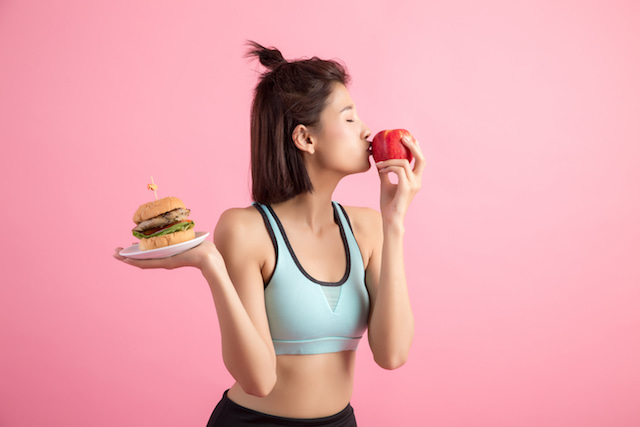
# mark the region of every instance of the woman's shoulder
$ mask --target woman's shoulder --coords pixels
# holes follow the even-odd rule
[[[376,240],[382,236],[382,221],[380,213],[376,210],[368,207],[347,206],[343,206],[346,212],[357,240],[361,242],[372,239]]]
[[[243,242],[246,244],[257,241],[261,235],[260,231],[264,231],[266,236],[268,236],[264,227],[264,222],[261,215],[255,207],[251,205],[246,207],[240,207],[230,208],[224,211],[220,216],[215,231],[214,240],[224,243],[230,241],[242,244]]]
[[[368,207],[348,206],[343,206],[348,216],[352,226],[360,228],[362,227],[367,228],[381,224],[381,217],[380,213],[376,210]]]
[[[221,222],[228,223],[228,225],[241,226],[250,226],[259,219],[262,218],[255,206],[250,205],[246,207],[235,207],[227,209],[220,215],[219,223]]]
[[[356,240],[363,257],[363,261],[366,269],[368,267],[370,259],[380,246],[382,241],[382,222],[380,213],[375,209],[364,207],[344,206]]]

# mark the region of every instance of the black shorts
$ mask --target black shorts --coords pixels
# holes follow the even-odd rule
[[[290,418],[275,416],[263,413],[241,406],[230,400],[227,396],[227,390],[213,412],[206,427],[232,427],[255,426],[269,427],[294,426],[337,427],[357,427],[353,409],[350,404],[343,410],[336,414],[327,417],[302,419],[296,418]]]

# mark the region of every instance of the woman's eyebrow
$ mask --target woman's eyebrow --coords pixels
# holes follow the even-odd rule
[[[353,105],[349,105],[345,107],[339,112],[342,113],[346,111],[351,110],[354,108]]]

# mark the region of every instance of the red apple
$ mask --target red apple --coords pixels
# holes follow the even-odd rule
[[[407,159],[410,163],[413,158],[413,156],[409,149],[405,146],[401,140],[405,135],[414,140],[413,136],[406,129],[395,129],[393,130],[384,130],[377,133],[372,140],[372,154],[375,162],[378,162],[390,159]]]

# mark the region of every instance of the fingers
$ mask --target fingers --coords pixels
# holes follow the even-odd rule
[[[118,253],[124,248],[117,247],[112,255],[114,258],[127,264],[135,266],[139,268],[157,268],[157,266],[153,266],[149,260],[137,260],[132,258],[124,257]]]
[[[136,259],[123,257],[118,258],[125,263],[136,267],[142,269],[173,269],[174,265],[169,258],[155,259]]]
[[[410,168],[410,164],[408,160],[404,159],[391,159],[387,160],[381,161],[375,164],[380,173],[383,169],[394,166],[398,167],[399,166],[409,166]]]
[[[121,247],[117,247],[114,249],[114,253],[111,255],[116,259],[122,261],[124,261],[128,258],[123,257],[118,253],[124,249]]]
[[[408,183],[412,184],[416,181],[412,170],[409,162],[405,159],[394,159],[381,162],[377,163],[378,171],[381,177],[387,177],[386,179],[388,180],[388,173],[395,173],[398,177],[399,180],[407,181]]]
[[[156,259],[140,260],[129,258],[125,260],[126,263],[142,269],[155,269],[157,268],[172,269],[164,259]]]
[[[382,185],[387,187],[392,186],[398,186],[398,193],[412,192],[415,185],[415,180],[410,172],[410,168],[407,166],[389,166],[379,171]],[[392,182],[390,175],[393,174],[397,177],[397,182]]]
[[[422,172],[425,168],[426,162],[424,155],[417,140],[409,136],[405,135],[401,140],[404,145],[410,150],[415,160],[413,171],[417,175],[421,176]]]
[[[405,178],[408,183],[417,190],[421,187],[422,175],[426,162],[424,155],[419,145],[418,141],[409,136],[405,135],[401,140],[404,145],[410,150],[415,160],[415,162],[412,169],[409,162],[405,159],[392,159],[376,163],[377,168],[380,175],[387,174],[390,172],[395,172],[399,179]],[[400,168],[404,169],[402,173]]]

